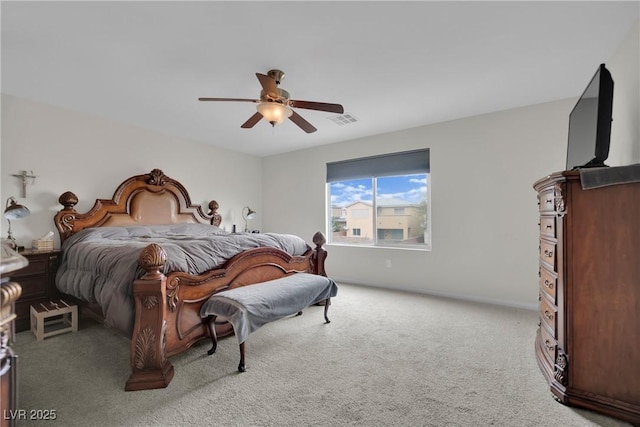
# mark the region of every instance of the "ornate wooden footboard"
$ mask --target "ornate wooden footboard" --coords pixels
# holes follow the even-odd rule
[[[324,235],[319,232],[312,238],[315,248],[300,256],[292,256],[278,249],[261,247],[237,254],[221,267],[196,276],[181,272],[162,273],[166,259],[166,252],[157,244],[148,245],[140,254],[137,262],[147,272],[133,284],[134,308],[135,312],[130,356],[132,373],[125,386],[127,391],[167,387],[175,372],[168,358],[186,350],[199,340],[210,336],[200,317],[200,307],[212,294],[224,290],[274,279],[299,272],[304,272],[325,275],[324,264],[326,252],[322,247],[326,241]],[[88,227],[166,224],[191,222],[221,225],[221,216],[217,213],[218,203],[211,200],[209,214],[204,214],[200,206],[192,205],[187,191],[180,183],[168,177],[157,168],[150,173],[132,177],[124,181],[116,190],[112,199],[98,199],[90,211],[82,215],[74,209],[79,199],[71,192],[64,193],[59,200],[64,207],[54,218],[62,242],[75,233]],[[231,335],[233,331],[229,323],[216,326],[217,336]]]
[[[215,270],[196,276],[175,272],[165,276],[160,272],[166,256],[160,246],[152,244],[145,248],[138,262],[147,272],[142,278],[134,282],[135,322],[131,346],[131,361],[132,373],[126,385],[127,391],[166,387],[173,376],[173,368],[167,358],[187,349],[199,340],[210,336],[200,317],[200,310],[204,302],[213,294],[224,290],[271,280],[299,272],[324,273],[323,262],[327,252],[321,247],[325,242],[324,236],[319,231],[314,237],[315,248],[303,256],[294,257],[274,248],[258,248],[240,253],[228,261],[223,268]],[[220,337],[233,334],[230,323],[216,325],[216,334]]]

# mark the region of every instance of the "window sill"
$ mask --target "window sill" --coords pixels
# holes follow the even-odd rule
[[[432,247],[424,245],[423,246],[393,245],[357,245],[349,244],[331,243],[327,243],[323,246],[328,247],[346,247],[351,248],[374,249],[383,249],[400,250],[409,251],[428,252],[432,252]]]

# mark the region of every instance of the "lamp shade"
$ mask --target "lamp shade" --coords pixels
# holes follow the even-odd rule
[[[13,219],[20,219],[29,216],[31,212],[26,206],[17,203],[16,199],[14,197],[10,197],[7,201],[6,206],[4,213],[4,217],[10,220]]]
[[[277,124],[281,124],[284,120],[292,115],[292,110],[288,107],[282,104],[277,102],[272,102],[264,101],[257,104],[257,111],[270,123],[274,126]]]
[[[245,218],[249,219],[253,219],[255,216],[256,212],[247,206],[247,207],[244,208],[247,209],[247,213],[245,214]]]

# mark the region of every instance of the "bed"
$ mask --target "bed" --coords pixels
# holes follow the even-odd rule
[[[198,205],[193,205],[186,189],[180,182],[167,176],[158,168],[149,173],[130,177],[118,186],[111,199],[97,199],[89,212],[81,213],[74,210],[79,198],[69,190],[60,196],[59,201],[63,207],[55,216],[54,221],[60,235],[62,255],[56,278],[57,290],[79,303],[82,313],[98,319],[131,337],[131,374],[125,385],[127,391],[167,387],[175,372],[168,358],[189,349],[195,342],[211,337],[200,316],[200,309],[211,295],[226,290],[276,279],[298,273],[311,273],[325,276],[324,263],[327,253],[322,247],[326,240],[320,231],[313,236],[314,248],[297,236],[268,233],[229,233],[220,228],[222,219],[215,200],[210,201],[208,214]],[[233,334],[230,323],[216,324],[216,335],[221,337]]]

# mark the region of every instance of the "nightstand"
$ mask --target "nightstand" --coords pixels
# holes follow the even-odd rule
[[[26,249],[19,254],[28,259],[29,265],[12,273],[11,280],[20,284],[22,288],[22,294],[15,303],[15,332],[25,331],[30,329],[30,305],[43,302],[47,302],[60,296],[55,285],[55,280],[60,254],[60,250],[42,251],[37,251],[30,249]]]

